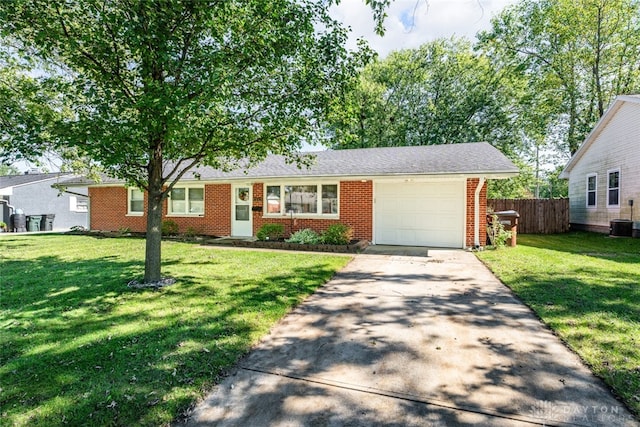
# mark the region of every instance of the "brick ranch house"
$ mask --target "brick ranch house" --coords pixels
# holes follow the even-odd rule
[[[310,153],[314,158],[309,168],[287,163],[282,156],[271,155],[253,168],[228,172],[202,167],[186,173],[165,202],[162,216],[177,223],[181,232],[189,231],[204,235],[246,237],[254,236],[262,224],[277,223],[285,225],[286,234],[306,228],[321,232],[331,224],[342,223],[353,227],[354,238],[379,244],[461,248],[478,245],[485,240],[486,210],[486,180],[517,176],[518,168],[498,150],[487,143],[464,143],[447,145],[334,150]],[[89,183],[90,211],[90,228],[94,230],[116,230],[127,226],[131,231],[142,232],[146,231],[146,194],[136,188],[127,188],[121,181],[106,179],[99,183]],[[87,181],[80,179],[67,185],[87,185]]]

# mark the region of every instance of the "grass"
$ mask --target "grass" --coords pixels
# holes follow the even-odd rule
[[[144,239],[99,239],[85,236],[37,235],[0,237],[0,424],[21,426],[92,425],[166,425],[178,418],[219,380],[220,376],[257,342],[274,323],[345,265],[349,258],[340,256],[213,249],[185,243],[163,242],[163,273],[178,278],[177,283],[160,291],[129,289],[126,285],[130,279],[141,279],[143,268]]]
[[[592,371],[608,384],[636,415],[640,415],[640,239],[618,239],[598,234],[577,232],[560,235],[518,235],[518,247],[478,253],[478,257],[508,286],[591,367]]]

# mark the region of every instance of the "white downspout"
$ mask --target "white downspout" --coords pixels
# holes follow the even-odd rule
[[[475,190],[474,207],[474,247],[479,247],[480,245],[479,234],[480,236],[479,224],[480,208],[479,204],[480,194],[485,182],[485,176],[481,176],[477,186]]]

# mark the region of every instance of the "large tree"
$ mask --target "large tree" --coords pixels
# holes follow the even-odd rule
[[[409,49],[393,52],[386,58],[370,64],[366,67],[351,90],[336,97],[334,111],[330,119],[335,148],[442,144],[487,140],[507,152],[512,151],[515,141],[512,130],[513,116],[507,106],[518,84],[492,64],[483,55],[475,53],[466,39],[436,39],[416,49]]]
[[[60,2],[29,0],[17,0],[0,3],[0,28],[3,44],[10,47],[17,64],[28,62],[37,66],[38,74],[22,72],[21,76],[48,85],[52,113],[47,119],[46,138],[30,133],[21,151],[38,154],[36,139],[47,148],[62,149],[98,162],[106,173],[148,192],[145,275],[145,283],[161,279],[160,254],[162,204],[178,180],[190,169],[201,164],[222,168],[237,167],[240,158],[244,165],[260,160],[269,153],[291,154],[304,141],[313,141],[318,135],[332,95],[355,74],[357,55],[345,51],[346,30],[328,16],[329,2],[308,0],[246,0],[202,1],[156,0],[140,1],[118,0],[91,0]],[[12,155],[11,146],[4,145],[5,155]]]
[[[492,20],[492,30],[480,34],[481,48],[494,62],[510,68],[513,74],[519,74],[527,79],[529,89],[520,102],[521,121],[527,124],[524,128],[532,131],[528,136],[535,147],[557,143],[567,155],[573,154],[616,95],[640,92],[640,0],[521,0]]]

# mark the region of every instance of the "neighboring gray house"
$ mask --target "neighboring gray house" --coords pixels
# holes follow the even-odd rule
[[[4,221],[10,227],[10,217],[15,209],[21,209],[27,215],[54,214],[53,230],[65,230],[76,225],[88,227],[88,200],[86,187],[75,187],[72,193],[62,193],[51,185],[70,178],[74,175],[60,173],[27,173],[20,175],[0,176],[0,221]]]
[[[640,221],[640,95],[625,95],[617,97],[567,164],[560,177],[569,179],[570,220],[572,229],[578,229],[601,232],[609,232],[611,221],[619,219]]]

